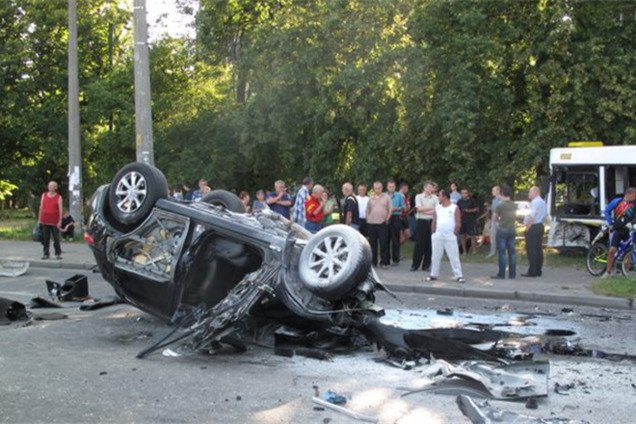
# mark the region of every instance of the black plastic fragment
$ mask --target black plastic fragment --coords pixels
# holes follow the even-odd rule
[[[25,305],[19,302],[9,299],[0,297],[0,325],[7,325],[11,323],[18,320],[28,320],[28,316],[27,314]]]
[[[95,302],[89,303],[84,303],[80,306],[80,310],[87,311],[100,309],[105,307],[112,306],[117,304],[124,303],[122,299],[118,296],[114,295],[109,295],[96,300]]]
[[[68,315],[60,313],[54,312],[51,312],[47,313],[33,314],[33,319],[37,321],[54,320],[59,320],[68,318]]]
[[[81,274],[76,274],[65,281],[64,285],[62,285],[61,290],[59,296],[60,300],[65,301],[82,300],[88,297],[89,293],[88,288],[88,281],[86,276]]]
[[[31,309],[42,308],[63,308],[63,306],[56,302],[40,297],[36,297],[31,299],[30,303],[30,307]]]

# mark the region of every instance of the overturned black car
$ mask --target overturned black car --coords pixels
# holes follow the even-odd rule
[[[142,310],[171,322],[176,329],[167,337],[140,356],[180,340],[199,351],[212,350],[222,342],[240,347],[242,337],[269,322],[351,341],[362,339],[375,344],[393,357],[412,358],[433,353],[447,359],[494,359],[493,353],[472,348],[468,343],[476,343],[493,334],[478,335],[473,331],[454,331],[453,339],[446,339],[446,334],[404,330],[380,323],[383,309],[375,304],[374,292],[385,289],[371,265],[370,245],[355,229],[342,225],[332,225],[314,235],[270,210],[246,215],[242,202],[232,193],[220,190],[212,191],[199,202],[187,202],[167,199],[168,185],[162,171],[142,163],[131,163],[120,170],[109,185],[100,186],[91,200],[92,212],[85,237],[93,251],[101,273],[121,297]]]

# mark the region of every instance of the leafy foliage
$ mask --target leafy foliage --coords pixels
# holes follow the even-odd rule
[[[609,144],[636,144],[634,119],[636,83],[633,41],[636,37],[636,5],[630,1],[595,2],[576,0],[481,1],[477,0],[200,0],[195,22],[197,40],[162,38],[151,47],[151,76],[156,162],[174,184],[208,178],[213,186],[249,190],[269,186],[279,177],[294,184],[307,174],[334,190],[344,181],[367,182],[392,177],[419,186],[430,177],[445,186],[451,179],[484,195],[494,183],[508,182],[522,188],[547,173],[548,150],[572,140],[602,140]],[[4,152],[0,157],[0,180],[20,187],[13,197],[27,202],[30,193],[40,192],[49,178],[65,183],[67,163],[66,83],[67,1],[7,0],[0,5],[0,139]],[[131,11],[110,0],[82,0],[78,1],[80,60],[81,115],[85,194],[111,178],[118,168],[135,158]],[[183,9],[193,12],[192,0],[178,0]]]

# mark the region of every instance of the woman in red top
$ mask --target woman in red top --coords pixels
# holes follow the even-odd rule
[[[60,236],[59,229],[61,225],[62,217],[62,197],[57,192],[58,184],[54,181],[48,182],[48,191],[42,194],[40,204],[38,221],[41,227],[43,240],[43,254],[42,259],[45,260],[49,258],[50,238],[52,233],[54,241],[54,247],[56,259],[62,259],[61,255]]]

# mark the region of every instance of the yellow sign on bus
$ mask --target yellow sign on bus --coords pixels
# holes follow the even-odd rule
[[[605,144],[601,141],[573,141],[568,143],[568,147],[601,147]]]

